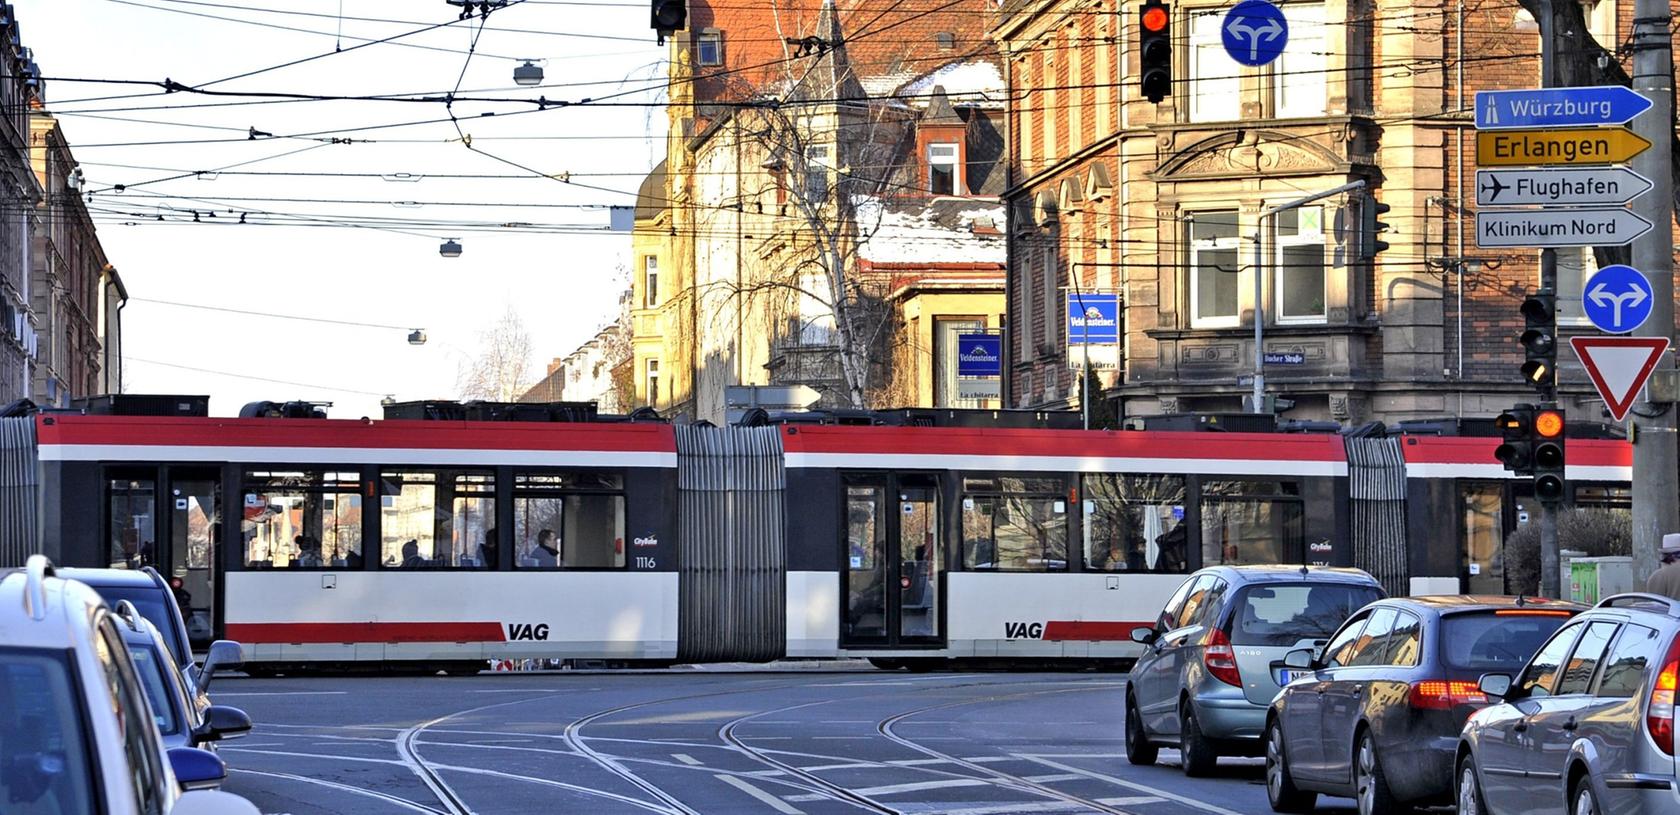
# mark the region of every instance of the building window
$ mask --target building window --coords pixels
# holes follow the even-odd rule
[[[1582,301],[1586,282],[1599,268],[1593,250],[1589,247],[1573,247],[1556,249],[1557,285],[1557,318],[1559,323],[1582,325],[1590,324],[1584,313]]]
[[[971,570],[1018,571],[1065,571],[1067,538],[1066,488],[1059,478],[965,478],[962,506],[963,566]]]
[[[1042,273],[1044,305],[1043,311],[1044,323],[1044,347],[1051,349],[1050,354],[1056,354],[1055,347],[1059,339],[1061,326],[1066,320],[1067,307],[1062,297],[1060,273],[1056,247],[1046,246],[1040,250],[1040,262]]]
[[[646,404],[650,406],[657,406],[659,399],[659,360],[649,358],[646,362]]]
[[[828,169],[827,165],[828,151],[824,146],[812,146],[805,149],[805,195],[807,203],[813,206],[820,206],[825,203],[829,193]]]
[[[650,255],[643,258],[644,271],[644,306],[650,308],[657,306],[658,302],[658,261],[657,256]]]
[[[1288,26],[1288,46],[1272,64],[1275,95],[1274,118],[1299,118],[1324,116],[1327,108],[1328,63],[1325,30],[1326,11],[1322,4],[1286,5],[1282,7]]]
[[[1224,13],[1223,8],[1192,11],[1188,58],[1189,83],[1186,91],[1189,97],[1189,119],[1193,122],[1232,121],[1241,118],[1240,69],[1224,50],[1220,27]]]
[[[717,66],[723,63],[723,49],[721,32],[714,30],[708,30],[698,33],[696,40],[696,56],[699,64],[703,66]]]
[[[939,49],[944,50],[952,50],[955,46],[955,40],[954,33],[950,32],[938,32],[935,36],[936,43]]]
[[[986,408],[993,400],[977,398],[961,398],[958,375],[959,336],[965,334],[984,333],[986,323],[980,318],[939,316],[934,319],[934,407],[945,408]]]
[[[958,145],[949,143],[929,144],[927,160],[929,172],[929,189],[933,195],[960,195],[957,184],[958,158]]]
[[[1239,246],[1237,211],[1233,209],[1193,213],[1188,228],[1189,258],[1189,292],[1192,327],[1233,327],[1239,324],[1238,306]]]
[[[1276,300],[1278,304],[1277,321],[1281,323],[1307,323],[1324,321],[1326,314],[1325,240],[1322,223],[1323,211],[1321,207],[1300,207],[1278,213],[1275,217],[1276,270],[1274,278],[1277,287]]]

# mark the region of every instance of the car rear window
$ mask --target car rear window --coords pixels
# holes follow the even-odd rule
[[[1328,639],[1356,609],[1381,598],[1381,592],[1374,587],[1336,583],[1293,582],[1285,584],[1246,586],[1237,601],[1230,627],[1230,638],[1233,645],[1285,646],[1295,644],[1303,639]]]
[[[95,586],[96,590],[109,605],[113,606],[120,601],[126,600],[133,604],[142,617],[153,624],[163,635],[178,663],[184,663],[192,657],[180,635],[182,624],[176,619],[172,607],[168,605],[161,588],[151,587],[129,587]]]
[[[93,779],[89,766],[80,709],[64,655],[36,650],[0,649],[0,711],[6,712],[0,716],[0,811],[73,815],[94,812]]]
[[[1514,673],[1522,668],[1546,640],[1569,620],[1568,616],[1550,612],[1523,612],[1513,609],[1497,613],[1491,611],[1457,614],[1445,617],[1442,622],[1441,653],[1443,661],[1451,667],[1477,671]]]

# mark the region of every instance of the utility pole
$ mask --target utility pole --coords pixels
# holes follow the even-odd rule
[[[1541,500],[1537,494],[1532,500],[1539,505],[1540,580],[1539,592],[1542,597],[1561,598],[1560,560],[1556,508],[1552,502]],[[1557,35],[1553,4],[1559,0],[1546,0],[1543,5],[1545,12],[1540,22],[1541,48],[1541,87],[1558,87],[1557,54]],[[1557,271],[1555,248],[1542,248],[1540,256],[1540,291],[1556,293]],[[1553,371],[1546,372],[1551,384],[1542,388],[1542,407],[1557,407],[1556,350],[1553,351]],[[1556,307],[1551,310],[1551,335],[1556,342]]]
[[[1632,243],[1632,265],[1650,280],[1654,302],[1651,314],[1635,335],[1672,338],[1675,331],[1673,261],[1673,178],[1672,171],[1673,57],[1669,31],[1672,16],[1668,0],[1635,0],[1632,36],[1632,89],[1652,102],[1652,108],[1634,119],[1631,128],[1654,145],[1631,160],[1631,169],[1652,180],[1654,188],[1633,202],[1632,210],[1656,226]],[[1642,589],[1644,579],[1657,570],[1657,555],[1663,534],[1680,531],[1680,492],[1676,486],[1680,460],[1677,455],[1676,422],[1672,393],[1658,394],[1658,401],[1635,405],[1631,414],[1630,440],[1633,444],[1632,513],[1632,564],[1635,589]],[[1652,379],[1672,389],[1675,374],[1672,356],[1664,354]]]

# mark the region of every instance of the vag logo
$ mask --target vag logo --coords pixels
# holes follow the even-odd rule
[[[526,640],[547,641],[549,636],[549,626],[545,624],[513,623],[507,625],[509,641]]]
[[[1038,622],[1027,623],[1023,622],[1004,622],[1005,639],[1038,639],[1042,637],[1043,631],[1043,624]]]

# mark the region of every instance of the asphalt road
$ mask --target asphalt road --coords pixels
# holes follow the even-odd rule
[[[247,796],[265,813],[593,813],[777,813],[787,815],[871,812],[987,815],[1014,813],[1136,813],[1140,815],[1230,815],[1268,812],[1258,759],[1223,759],[1219,779],[1186,779],[1178,769],[1176,751],[1164,750],[1156,767],[1132,767],[1122,757],[1122,675],[1090,673],[893,673],[873,671],[675,671],[663,672],[576,672],[409,678],[223,679],[212,692],[218,702],[244,707],[257,723],[252,733],[221,748],[231,768],[226,789]],[[1323,811],[1352,811],[1351,800],[1325,799]]]

